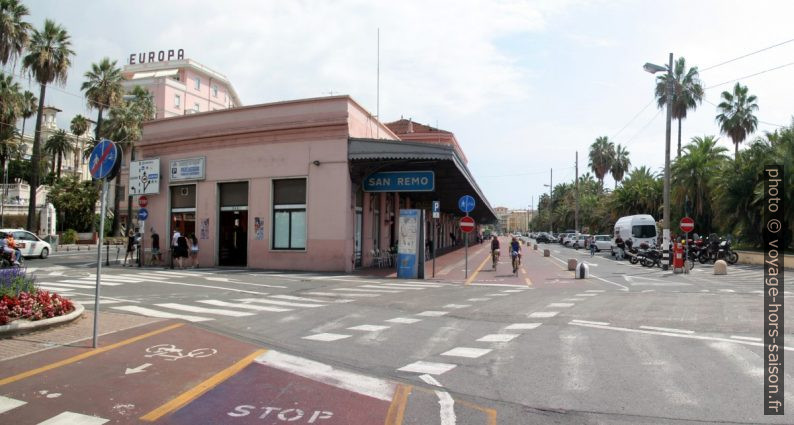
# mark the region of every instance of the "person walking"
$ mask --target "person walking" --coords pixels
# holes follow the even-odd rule
[[[595,241],[595,237],[593,236],[589,238],[589,245],[590,253],[591,257],[593,257],[595,253],[597,247]]]
[[[188,257],[188,245],[187,238],[180,234],[178,235],[175,251],[175,257],[177,261],[179,269],[184,269],[183,259]]]
[[[199,243],[194,233],[191,233],[189,237],[190,249],[190,257],[192,261],[192,268],[198,268],[198,263]]]
[[[162,260],[160,249],[160,238],[158,233],[152,227],[152,233],[151,237],[152,241],[151,258],[151,265],[155,265],[156,260],[158,266],[161,264]]]
[[[124,259],[123,266],[127,266],[128,264],[127,260],[130,258],[130,262],[129,266],[131,267],[133,266],[132,262],[134,262],[135,243],[136,239],[135,235],[133,230],[129,230],[128,233],[126,250]]]

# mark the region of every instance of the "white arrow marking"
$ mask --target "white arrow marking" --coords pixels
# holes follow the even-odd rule
[[[150,363],[146,363],[144,364],[139,366],[135,368],[126,368],[125,375],[143,372],[146,371],[144,370],[153,364]]]

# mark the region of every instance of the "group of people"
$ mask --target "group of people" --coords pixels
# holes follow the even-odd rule
[[[513,269],[513,274],[517,273],[521,260],[521,245],[516,236],[513,235],[509,246]],[[491,252],[493,263],[493,269],[495,270],[497,266],[500,253],[500,243],[496,235],[493,235],[491,241]]]
[[[172,254],[172,258],[178,268],[183,269],[187,266],[185,259],[190,258],[192,268],[198,268],[199,241],[193,232],[187,237],[183,235],[175,229],[171,240]],[[140,235],[137,228],[135,231],[130,230],[128,235],[127,246],[123,266],[132,266],[135,258],[135,250],[140,248]],[[160,236],[153,228],[151,237],[152,241],[150,265],[160,265],[162,262],[162,255],[160,247]],[[129,265],[128,258],[130,259]]]
[[[19,260],[21,257],[21,252],[16,245],[15,239],[13,237],[12,233],[8,232],[10,233],[6,233],[6,237],[0,241],[0,245],[2,245],[3,254],[10,258],[10,263],[16,266],[20,266]]]

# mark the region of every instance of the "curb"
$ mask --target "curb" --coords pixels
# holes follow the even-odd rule
[[[17,320],[6,325],[0,326],[0,337],[10,336],[18,333],[34,331],[35,330],[40,330],[55,325],[71,321],[79,317],[84,312],[84,308],[81,304],[74,302],[73,303],[75,307],[74,311],[65,315],[55,317],[36,321],[22,320]]]

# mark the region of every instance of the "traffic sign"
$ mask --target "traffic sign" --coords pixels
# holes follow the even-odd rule
[[[685,217],[681,219],[680,224],[680,228],[683,232],[688,233],[692,232],[694,229],[694,220],[689,217]]]
[[[438,201],[432,201],[432,218],[440,218],[440,202]]]
[[[93,178],[98,179],[113,178],[115,174],[118,170],[121,157],[121,153],[116,144],[111,141],[103,138],[93,149],[89,159],[89,169]]]
[[[145,208],[140,208],[138,212],[138,220],[141,221],[145,221],[148,217],[148,210]]]
[[[148,203],[148,199],[147,197],[142,195],[138,199],[138,203],[139,207],[143,208],[147,207]]]
[[[458,205],[459,209],[464,212],[467,213],[471,212],[475,206],[475,201],[473,197],[469,195],[465,195],[459,198]]]
[[[474,230],[475,226],[475,224],[474,219],[468,216],[466,216],[461,218],[460,223],[459,223],[461,231],[468,233]]]

